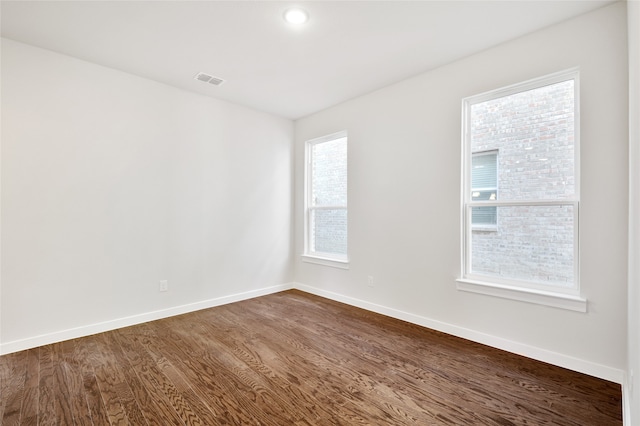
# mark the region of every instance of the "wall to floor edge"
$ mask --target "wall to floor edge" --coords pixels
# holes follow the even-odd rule
[[[450,324],[429,318],[332,292],[297,282],[293,282],[216,298],[137,315],[84,326],[6,343],[0,344],[0,356],[41,346],[100,333],[209,308],[250,299],[288,290],[294,289],[376,313],[489,346],[519,355],[617,383],[623,384],[625,375],[624,371],[517,342]]]
[[[526,357],[620,384],[623,384],[625,374],[623,370],[610,367],[525,344],[451,324],[358,299],[300,283],[295,281],[293,288],[322,297],[397,319],[489,346]]]
[[[215,298],[159,310],[87,325],[71,329],[63,330],[19,340],[0,344],[0,356],[58,342],[84,337],[121,328],[132,326],[174,316],[250,299],[295,288],[292,283],[266,287],[259,289]]]

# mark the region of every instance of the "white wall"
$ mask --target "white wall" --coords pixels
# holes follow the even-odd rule
[[[629,226],[629,287],[628,310],[629,314],[628,335],[628,381],[625,390],[625,411],[627,424],[631,425],[640,424],[640,2],[636,1],[627,1],[628,15],[629,49],[629,130]]]
[[[627,131],[627,43],[625,3],[619,3],[543,30],[299,120],[296,125],[296,236],[295,279],[304,289],[568,367],[621,383],[626,367],[627,216]],[[569,68],[581,66],[582,125],[581,154],[581,288],[589,303],[587,314],[555,308],[457,291],[455,280],[460,274],[460,212],[461,98]],[[304,141],[340,130],[349,131],[349,255],[351,262],[349,271],[301,262],[299,255],[303,250],[303,197]],[[367,287],[367,275],[374,276],[375,287]]]
[[[3,38],[2,43],[2,203],[1,350],[6,352],[109,328],[272,291],[291,281],[292,161],[293,122],[198,95]],[[168,280],[170,290],[166,293],[157,292],[159,280]]]

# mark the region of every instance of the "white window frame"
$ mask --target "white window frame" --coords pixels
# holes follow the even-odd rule
[[[582,312],[586,312],[587,300],[581,296],[579,274],[579,211],[580,177],[580,98],[579,68],[574,68],[466,98],[462,102],[462,170],[461,219],[461,277],[457,281],[458,290],[535,303]],[[545,200],[505,201],[500,199],[493,201],[473,201],[471,197],[471,134],[470,110],[472,105],[562,82],[574,79],[574,162],[575,192],[573,197],[561,200]],[[474,228],[471,222],[471,208],[481,206],[563,206],[572,205],[574,216],[574,239],[573,243],[574,269],[574,286],[566,288],[472,273],[471,264],[471,239]]]
[[[311,245],[312,220],[311,218],[313,211],[320,210],[338,210],[345,209],[348,213],[348,205],[314,206],[311,199],[312,195],[312,148],[314,145],[328,142],[340,139],[347,138],[347,131],[342,131],[306,141],[305,146],[305,194],[304,198],[305,202],[304,209],[304,252],[301,259],[305,262],[345,269],[349,269],[349,259],[347,254],[343,255],[313,251]]]

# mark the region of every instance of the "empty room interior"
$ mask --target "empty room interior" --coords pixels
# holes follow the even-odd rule
[[[0,424],[233,424],[290,425],[485,424],[640,425],[640,1],[625,1],[4,1],[0,2],[1,33],[0,256]]]

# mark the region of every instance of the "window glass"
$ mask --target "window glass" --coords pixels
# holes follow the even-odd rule
[[[473,201],[489,201],[497,200],[497,151],[489,151],[491,152],[474,153],[472,157],[471,174],[472,185],[471,186],[471,196]],[[497,212],[496,207],[477,207],[472,210],[472,224],[477,227],[484,226],[495,226],[497,223]]]
[[[312,227],[311,232],[312,248],[314,252],[327,253],[331,253],[341,255],[347,255],[347,209],[327,210],[323,209],[321,210],[311,210],[311,219]]]
[[[579,204],[577,182],[578,171],[577,154],[578,150],[577,71],[573,70],[465,99],[464,104],[465,129],[464,150],[466,170],[463,183],[465,226],[463,270],[463,278],[486,282],[536,288],[542,287],[578,294],[578,214]]]
[[[574,105],[574,80],[569,80],[474,104],[471,107],[471,152],[494,150],[500,150],[500,172],[498,184],[501,200],[525,200],[532,199],[543,200],[566,199],[575,196],[574,141],[575,118]]]
[[[312,160],[312,206],[331,206],[346,205],[347,201],[347,174],[346,137],[326,142],[313,144],[311,156]]]
[[[487,233],[473,232],[471,244],[471,274],[533,282],[540,284],[572,287],[574,280],[573,271],[574,257],[574,211],[572,205],[555,206],[505,206],[497,207],[500,220],[500,224],[496,232]]]
[[[336,134],[307,142],[307,180],[306,207],[305,254],[309,256],[346,261],[347,257],[347,141],[346,132]]]

